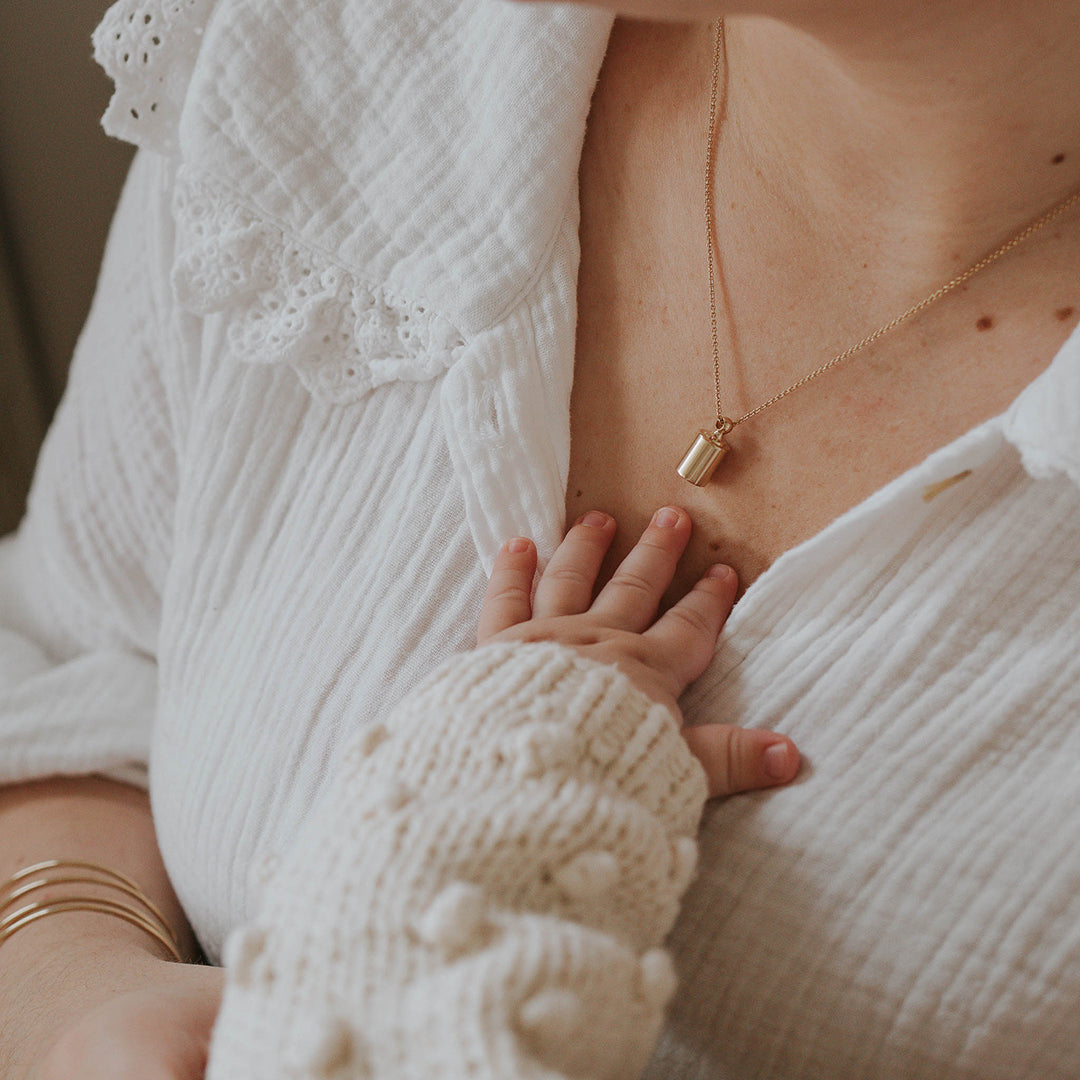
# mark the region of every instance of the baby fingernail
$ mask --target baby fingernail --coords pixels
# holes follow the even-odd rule
[[[659,527],[666,528],[674,527],[679,522],[679,514],[676,510],[666,507],[659,510],[654,517],[654,524]]]
[[[724,564],[718,564],[709,568],[704,577],[727,580],[734,578],[735,574],[734,570],[730,567]]]
[[[607,525],[608,520],[608,516],[602,512],[594,511],[590,511],[583,516],[581,523],[587,526],[601,528]]]
[[[771,779],[779,781],[785,781],[790,779],[795,775],[798,765],[798,756],[793,746],[786,742],[778,742],[767,747],[763,754],[763,768],[766,775]]]
[[[507,542],[506,548],[509,553],[515,554],[524,553],[529,549],[530,543],[528,539],[521,537],[516,537]]]

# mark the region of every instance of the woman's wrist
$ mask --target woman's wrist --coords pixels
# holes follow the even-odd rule
[[[43,920],[12,937],[0,951],[0,1047],[0,1078],[30,1075],[27,1064],[36,1060],[72,1018],[152,979],[168,962],[163,949],[144,933],[118,920],[82,912]]]
[[[176,962],[161,944],[139,928],[116,918],[90,911],[72,911],[28,925],[4,943],[0,951],[0,986],[6,985],[6,980],[19,977],[20,971],[36,966],[38,960],[50,963],[79,962],[84,957],[90,959],[111,956],[134,956],[161,961]]]
[[[0,950],[15,936],[46,919],[87,913],[119,920],[143,932],[163,948],[172,960],[180,962],[182,958],[176,933],[158,907],[132,878],[99,864],[83,860],[43,860],[19,870],[0,886]]]
[[[106,900],[136,912],[175,941],[182,958],[199,955],[193,933],[172,888],[159,851],[147,795],[140,790],[96,777],[70,778],[56,777],[0,789],[0,906],[4,907],[0,920],[33,904],[78,899]],[[166,954],[145,930],[125,925],[117,915],[64,911],[44,917],[18,930],[0,946],[0,971],[9,965],[4,956],[25,937],[48,942],[69,940],[68,927],[80,925],[86,937],[95,940],[122,940],[134,942],[145,935],[149,955]],[[13,890],[8,883],[21,872],[36,865],[40,868],[17,884],[16,888],[49,878],[50,884],[17,897],[5,905]],[[44,869],[39,866],[55,858],[69,861],[63,868]],[[96,881],[60,881],[54,879],[90,877]]]

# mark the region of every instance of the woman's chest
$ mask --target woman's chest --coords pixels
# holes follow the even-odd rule
[[[671,596],[687,590],[713,563],[724,561],[736,569],[745,590],[783,554],[819,533],[835,520],[935,452],[1002,411],[1053,356],[1051,342],[1021,363],[1006,357],[1001,373],[956,384],[948,381],[964,363],[947,348],[925,343],[921,355],[865,361],[864,370],[829,375],[740,426],[725,438],[730,449],[711,480],[700,488],[682,479],[675,470],[699,429],[712,429],[716,416],[707,343],[707,310],[682,325],[635,323],[617,338],[586,316],[580,325],[571,412],[571,454],[565,506],[568,525],[589,508],[613,513],[621,529],[600,577],[608,577],[639,535],[658,506],[675,504],[689,511],[696,527]],[[583,307],[589,308],[590,272],[587,266],[582,279]],[[941,478],[924,490],[927,501],[935,497],[949,478]],[[920,363],[932,364],[939,378],[930,378]],[[807,367],[820,358],[808,353]],[[761,403],[749,398],[746,410]],[[784,390],[783,380],[769,389]]]
[[[611,574],[659,505],[674,504],[688,509],[696,526],[673,593],[684,591],[715,561],[733,565],[745,589],[780,557],[933,453],[1007,408],[1023,388],[1049,364],[1074,321],[1072,314],[1067,324],[1025,298],[1004,302],[1010,313],[992,342],[975,329],[989,300],[964,297],[824,375],[735,429],[727,438],[730,450],[711,481],[699,488],[678,477],[676,467],[700,428],[712,429],[716,413],[705,262],[693,260],[684,272],[664,273],[661,257],[632,259],[638,247],[588,219],[583,230],[577,350],[571,412],[571,454],[566,500],[567,523],[593,507],[614,514],[621,528],[601,577]],[[726,412],[739,417],[832,357],[817,346],[818,331],[780,323],[744,353],[721,352],[721,393]],[[791,362],[765,362],[763,374],[755,370],[755,360],[771,350],[782,351]]]
[[[580,168],[581,253],[576,361],[571,413],[571,452],[566,508],[568,522],[594,506],[614,514],[622,527],[603,573],[613,571],[657,506],[673,502],[691,511],[696,527],[678,584],[685,588],[713,562],[724,560],[738,569],[744,588],[788,550],[939,449],[1003,410],[1052,359],[1080,313],[1068,247],[1057,239],[998,265],[734,430],[728,439],[731,450],[710,484],[698,489],[679,478],[674,470],[699,428],[713,427],[719,393],[725,414],[738,418],[788,388],[940,285],[938,280],[895,286],[853,265],[841,246],[830,256],[811,230],[791,232],[782,261],[776,253],[784,238],[781,223],[760,220],[718,187],[715,312],[710,305],[702,175],[706,80],[700,57],[657,77],[656,47],[685,59],[689,45],[674,29],[670,40],[617,22],[593,101]],[[716,314],[720,375],[714,373],[711,322]],[[700,82],[700,117],[686,104]]]

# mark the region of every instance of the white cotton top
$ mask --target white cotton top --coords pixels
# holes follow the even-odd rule
[[[142,147],[121,202],[93,307],[19,534],[0,543],[0,782],[62,772],[148,773],[161,848],[177,891],[208,955],[217,960],[227,932],[252,916],[257,889],[326,790],[345,738],[382,718],[443,659],[471,645],[485,574],[500,541],[524,532],[549,555],[562,533],[575,327],[578,155],[611,18],[593,11],[470,0],[121,0],[98,33],[99,54],[120,86],[108,123]],[[700,871],[669,941],[681,982],[646,1077],[657,1080],[772,1078],[980,1080],[1075,1077],[1080,1070],[1080,342],[1076,334],[1009,410],[936,453],[776,562],[737,604],[711,666],[683,700],[689,722],[730,721],[790,732],[808,762],[793,787],[709,806],[702,826]]]

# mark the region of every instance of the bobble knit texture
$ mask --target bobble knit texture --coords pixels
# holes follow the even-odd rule
[[[615,1080],[639,1076],[651,1050],[675,982],[669,958],[657,948],[674,923],[706,789],[702,769],[690,755],[667,708],[651,703],[615,668],[592,664],[566,648],[546,645],[489,646],[449,662],[391,713],[384,724],[363,733],[347,747],[335,782],[268,886],[252,923],[232,933],[226,948],[228,982],[207,1080],[453,1076],[480,1078],[579,1076]]]
[[[508,535],[532,535],[546,558],[562,537],[575,335],[578,155],[611,17],[585,8],[472,0],[224,0],[151,4],[121,0],[97,38],[118,85],[109,123],[142,146],[120,204],[96,297],[18,536],[0,540],[0,781],[101,771],[151,785],[159,843],[174,885],[207,955],[216,962],[231,931],[248,927],[228,956],[240,981],[274,955],[256,918],[277,894],[308,896],[285,870],[341,836],[320,806],[353,773],[400,754],[393,711],[446,659],[470,648],[490,560]],[[732,722],[790,732],[807,761],[795,786],[706,806],[699,839],[675,838],[649,909],[658,919],[690,881],[668,942],[679,982],[645,1080],[1074,1080],[1080,1073],[1080,649],[1080,334],[1008,409],[937,452],[775,562],[736,605],[710,666],[680,703],[689,722]],[[644,999],[663,1001],[674,978],[659,951],[582,923],[591,952],[568,947],[497,1038],[532,1068],[572,1072],[580,1063],[539,1054],[541,1044],[577,1047],[578,1002],[631,958]],[[484,956],[494,890],[464,877],[437,890],[423,879],[414,933],[443,975]],[[299,1069],[345,1070],[378,1060],[380,1033],[322,1005],[286,1020]],[[517,783],[500,789],[510,801],[581,750],[575,735],[525,723],[498,742]],[[598,897],[626,880],[613,848],[598,842],[572,850],[551,872],[551,896]],[[422,812],[423,787],[381,773],[374,819],[418,830],[439,826]],[[461,738],[419,739],[418,749],[474,777],[492,748],[462,720]],[[286,949],[304,986],[345,984],[344,953],[322,954],[317,975]],[[549,923],[521,918],[539,952],[550,960]],[[459,1038],[434,1021],[423,1041]],[[146,61],[126,46],[149,33]]]

